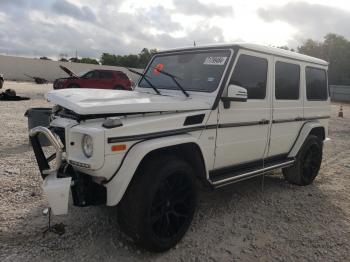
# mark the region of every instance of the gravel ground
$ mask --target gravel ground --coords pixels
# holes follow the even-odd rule
[[[47,218],[42,215],[42,209],[48,206],[41,189],[41,180],[32,151],[28,145],[27,130],[27,120],[23,115],[27,108],[34,107],[44,107],[49,105],[44,98],[44,93],[51,89],[51,85],[37,85],[26,83],[5,82],[5,88],[13,88],[20,94],[31,97],[31,101],[7,102],[0,101],[0,211],[0,261],[101,261],[288,261],[349,261],[350,249],[350,105],[344,105],[344,118],[337,118],[339,104],[332,104],[332,117],[330,121],[330,141],[325,146],[323,163],[318,177],[312,185],[305,187],[294,186],[285,182],[280,172],[265,177],[264,191],[261,186],[262,178],[256,178],[215,191],[200,188],[199,205],[192,226],[184,238],[174,249],[162,254],[153,254],[137,248],[121,233],[116,222],[116,213],[114,207],[97,207],[79,208],[71,206],[69,215],[53,217],[53,223],[65,223],[67,232],[61,236],[52,233],[42,234],[47,224]]]

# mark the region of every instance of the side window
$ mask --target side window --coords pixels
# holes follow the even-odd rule
[[[231,78],[230,83],[236,85],[246,88],[248,93],[248,99],[264,99],[266,95],[266,91],[267,73],[268,63],[267,59],[242,54],[240,55]]]
[[[93,78],[95,74],[95,71],[90,71],[86,73],[83,77],[84,78]]]
[[[278,61],[275,65],[275,95],[276,99],[287,100],[299,100],[300,75],[300,66],[295,64],[287,63]]]
[[[328,98],[327,85],[327,80],[326,71],[322,69],[310,67],[306,67],[305,71],[306,81],[306,88],[307,100],[327,100]]]
[[[111,72],[105,71],[100,71],[99,74],[101,79],[111,79],[113,78],[113,74]]]
[[[127,75],[123,73],[118,73],[117,75],[120,79],[127,80],[129,79]]]

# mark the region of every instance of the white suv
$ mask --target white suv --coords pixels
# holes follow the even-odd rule
[[[67,213],[69,192],[71,188],[74,205],[81,206],[103,204],[109,206],[118,205],[118,218],[121,228],[143,247],[153,251],[164,251],[175,245],[187,231],[193,217],[196,205],[195,180],[205,181],[210,187],[216,188],[257,176],[272,170],[282,168],[284,177],[293,184],[306,185],[312,183],[318,173],[322,159],[322,148],[328,132],[328,120],[330,116],[330,105],[327,80],[327,61],[279,49],[249,44],[234,44],[205,47],[196,47],[159,52],[153,56],[143,74],[134,71],[141,76],[134,92],[113,90],[83,89],[54,90],[47,94],[47,98],[56,105],[53,109],[53,119],[49,128],[37,127],[30,131],[31,141],[44,182],[43,186],[54,214]],[[47,158],[38,141],[37,134],[45,134],[56,149],[56,154]],[[55,166],[49,163],[56,158]]]

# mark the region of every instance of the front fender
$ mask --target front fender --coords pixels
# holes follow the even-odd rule
[[[194,143],[201,147],[197,142],[197,138],[187,134],[182,135],[165,137],[161,138],[143,141],[138,143],[131,148],[123,162],[121,166],[114,177],[105,185],[107,189],[107,205],[112,206],[117,205],[123,196],[129,184],[139,165],[145,156],[150,152],[154,150],[162,148],[181,144],[190,143]]]
[[[288,157],[295,157],[298,153],[304,142],[306,138],[310,133],[313,128],[320,127],[325,127],[318,121],[307,121],[309,122],[305,122],[301,128],[299,134],[288,155]]]

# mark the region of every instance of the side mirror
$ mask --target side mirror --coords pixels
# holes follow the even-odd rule
[[[223,101],[224,107],[225,109],[230,108],[230,105],[231,101],[244,102],[248,101],[247,100],[248,95],[247,94],[247,89],[244,88],[239,86],[230,84],[228,87],[227,91],[227,95],[226,97],[222,97],[221,100]]]

